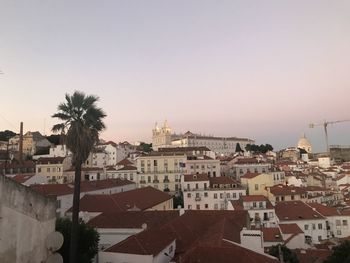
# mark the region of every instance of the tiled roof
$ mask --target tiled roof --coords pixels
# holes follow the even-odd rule
[[[300,234],[304,233],[297,224],[293,223],[291,224],[279,224],[280,229],[283,234]]]
[[[126,158],[120,161],[116,164],[117,166],[121,165],[126,166],[133,165],[133,163],[129,160]]]
[[[236,160],[235,164],[253,164],[264,163],[259,161],[255,158],[240,158]]]
[[[223,238],[235,242],[240,242],[240,232],[242,228],[247,226],[249,217],[247,211],[211,211],[189,210],[183,215],[172,220],[166,224],[144,231],[125,240],[107,249],[106,252],[115,252],[132,254],[155,255],[161,251],[174,240],[176,240],[176,257],[182,257],[183,254],[188,252],[194,246],[199,243],[209,245],[221,245]]]
[[[341,214],[336,208],[323,205],[324,204],[314,203],[308,203],[309,206],[313,208],[322,215],[325,216],[334,216],[341,215]]]
[[[209,176],[206,174],[187,174],[183,175],[184,177],[184,182],[188,182],[203,181],[209,181]]]
[[[260,175],[262,173],[249,173],[251,172],[247,173],[240,177],[242,179],[243,178],[247,179],[251,179],[256,177]]]
[[[172,196],[162,191],[156,189],[152,187],[143,187],[145,188],[140,188],[110,195],[85,195],[80,201],[80,211],[93,212],[118,212],[130,210],[134,209],[142,211],[153,207],[168,200],[172,199]]]
[[[279,228],[277,227],[271,227],[269,228],[262,228],[264,242],[283,242],[282,236]]]
[[[62,164],[65,158],[66,157],[42,157],[38,159],[36,163],[39,164]]]
[[[307,220],[324,219],[324,217],[316,211],[315,211],[309,206],[303,202],[301,201],[290,201],[286,202],[280,202],[276,203],[275,208],[275,210],[276,214],[280,221],[299,220]]]
[[[175,210],[170,211],[138,211],[116,212],[106,212],[99,215],[95,217],[88,222],[88,225],[95,228],[135,228],[140,229],[146,227],[147,229],[162,225],[175,218],[179,216],[179,211]]]
[[[320,263],[324,262],[331,254],[333,252],[327,249],[309,249],[305,250],[297,249],[295,251],[298,259],[299,261],[299,263]]]
[[[278,185],[273,186],[269,187],[265,187],[275,196],[279,196],[292,195],[298,195],[296,194],[302,195],[306,194],[306,190],[304,188],[300,187],[292,186],[288,186],[280,184]]]
[[[34,176],[36,175],[32,173],[29,173],[31,174],[25,173],[23,174],[18,174],[13,177],[10,178],[13,180],[14,180],[19,183],[24,183],[28,180]]]
[[[116,171],[132,171],[137,170],[137,167],[133,166],[125,166],[121,168]]]
[[[269,255],[255,252],[244,247],[238,244],[228,242],[224,241],[222,246],[211,246],[199,245],[194,248],[186,253],[185,259],[180,262],[185,263],[224,263],[233,262],[256,263],[278,263],[279,261],[275,258]]]
[[[85,192],[89,192],[98,190],[112,188],[126,185],[135,184],[132,182],[127,180],[115,179],[106,179],[108,180],[86,181],[81,181],[81,193]],[[73,194],[74,188],[74,184],[37,184],[35,185],[31,185],[30,188],[44,195],[49,196],[59,196]]]
[[[243,196],[239,197],[241,198],[243,202],[247,202],[262,201],[268,201],[268,200],[265,196],[261,195],[249,195],[247,196]]]

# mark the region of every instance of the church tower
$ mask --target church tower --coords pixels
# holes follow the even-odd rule
[[[171,146],[171,129],[168,125],[167,121],[165,120],[163,127],[159,128],[158,124],[156,123],[154,128],[152,131],[152,146],[153,150],[157,151],[159,149],[157,148],[167,147]]]

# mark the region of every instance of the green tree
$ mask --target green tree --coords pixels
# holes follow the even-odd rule
[[[149,153],[150,152],[152,151],[152,143],[149,144],[144,142],[141,142],[138,148],[142,151],[145,152]]]
[[[295,252],[292,251],[285,246],[283,245],[274,245],[276,246],[272,246],[269,250],[269,254],[279,259],[280,257],[280,250],[282,254],[283,255],[283,259],[285,263],[298,263],[299,261]]]
[[[8,141],[8,140],[16,135],[16,133],[13,133],[15,132],[8,130],[4,130],[6,131],[0,131],[0,141]]]
[[[341,263],[350,262],[350,241],[348,240],[346,241],[341,243],[340,245],[336,246],[332,249],[332,254],[323,262],[326,263]]]
[[[80,221],[78,230],[79,240],[79,249],[77,253],[77,263],[90,263],[98,251],[99,234],[95,229],[88,226],[83,222]],[[56,231],[61,232],[64,238],[64,242],[62,246],[58,252],[62,255],[64,262],[69,262],[71,232],[72,222],[69,218],[60,218],[56,220]]]
[[[56,145],[63,144],[61,143],[62,137],[61,135],[60,135],[53,134],[49,136],[46,136],[46,139],[51,143]]]
[[[235,152],[237,153],[238,152],[243,152],[243,151],[239,143],[237,143],[236,146]]]
[[[73,263],[77,262],[76,257],[78,242],[81,243],[78,239],[78,224],[80,193],[81,171],[81,165],[85,162],[94,146],[98,141],[99,134],[105,127],[103,120],[106,116],[106,115],[102,109],[97,107],[96,104],[98,97],[84,94],[83,92],[75,91],[72,95],[66,94],[65,96],[66,102],[58,104],[58,112],[51,117],[60,119],[62,122],[53,126],[52,131],[56,133],[59,132],[64,135],[67,147],[72,153],[72,161],[75,171],[73,203],[72,224],[70,246],[70,262]]]

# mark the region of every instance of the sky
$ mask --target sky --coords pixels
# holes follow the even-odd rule
[[[170,1],[158,0],[139,1],[97,0],[55,0],[1,0],[0,5],[0,74],[0,130],[10,129],[18,132],[20,120],[24,122],[24,130],[39,131],[48,135],[56,120],[51,118],[60,102],[64,102],[64,95],[78,90],[99,96],[99,105],[108,115],[105,121],[107,128],[100,136],[105,139],[117,141],[151,141],[151,131],[155,123],[166,120],[176,133],[188,131],[219,136],[235,136],[255,139],[257,144],[270,143],[277,149],[295,145],[304,132],[317,152],[325,149],[323,127],[309,128],[309,123],[350,119],[350,15],[350,1],[296,0],[285,1],[185,0]],[[350,121],[328,126],[330,144],[350,145]]]

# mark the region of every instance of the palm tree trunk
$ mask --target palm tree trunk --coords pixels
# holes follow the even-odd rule
[[[70,249],[70,263],[75,263],[77,262],[76,258],[77,258],[78,245],[79,223],[79,213],[80,193],[81,171],[82,162],[81,161],[77,161],[75,165],[75,173],[74,186],[73,203],[72,224],[71,232]]]

